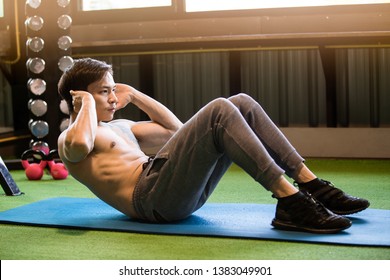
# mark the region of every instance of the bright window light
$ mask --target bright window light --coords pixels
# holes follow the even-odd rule
[[[171,6],[173,1],[169,0],[147,0],[149,1],[141,0],[82,0],[82,10],[84,11],[105,10],[118,9],[141,8],[154,7]]]
[[[0,17],[4,17],[4,7],[3,0],[0,0]]]
[[[186,11],[189,12],[217,11],[228,10],[258,9],[273,8],[305,7],[322,6],[344,5],[367,4],[390,3],[390,0],[321,0],[276,0],[186,0]]]

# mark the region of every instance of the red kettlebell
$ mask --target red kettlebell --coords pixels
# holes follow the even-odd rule
[[[51,176],[52,174],[53,179],[57,180],[61,180],[66,179],[68,175],[68,171],[63,163],[56,163],[54,160],[55,157],[58,157],[58,153],[57,150],[51,150],[48,155],[48,160],[47,162],[50,170]]]
[[[30,180],[40,180],[43,176],[46,165],[45,157],[46,157],[45,153],[40,150],[34,150],[31,149],[27,150],[22,154],[21,159],[22,165],[25,170],[26,177]],[[40,162],[38,163],[30,163],[27,159],[37,160]]]

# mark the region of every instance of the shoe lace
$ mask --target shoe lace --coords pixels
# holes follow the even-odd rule
[[[325,185],[313,191],[310,193],[313,198],[316,197],[318,202],[319,199],[329,201],[336,199],[345,198],[345,193],[336,187],[334,185],[332,182],[326,180],[320,179],[320,181]],[[295,186],[299,186],[299,183],[295,182],[294,183]]]
[[[305,199],[301,202],[301,206],[302,208],[295,214],[297,214],[296,218],[300,216],[300,219],[302,222],[311,224],[312,223],[317,223],[321,224],[329,222],[331,220],[335,220],[336,216],[328,210],[325,206],[309,193],[305,191],[301,191],[306,195]],[[308,209],[312,209],[309,212]]]
[[[331,201],[335,199],[347,200],[352,198],[352,197],[346,194],[341,190],[334,186],[330,181],[322,180],[327,186],[323,188],[325,189],[317,195],[322,196],[329,201]]]
[[[304,193],[306,197],[306,199],[302,202],[305,204],[309,207],[313,209],[316,213],[324,215],[329,216],[329,212],[324,205],[308,192],[306,191],[302,191],[302,193]]]

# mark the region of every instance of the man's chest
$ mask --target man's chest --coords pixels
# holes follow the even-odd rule
[[[139,145],[134,135],[131,131],[130,127],[126,128],[122,126],[114,125],[108,125],[106,126],[100,126],[97,132],[95,143],[95,148],[100,151],[114,149],[124,149],[126,150],[130,148],[135,148],[139,149]]]

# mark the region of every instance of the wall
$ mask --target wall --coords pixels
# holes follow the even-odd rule
[[[386,130],[389,126],[389,91],[390,5],[349,6],[293,9],[283,9],[187,14],[182,11],[182,0],[174,0],[175,6],[170,9],[135,10],[126,10],[113,13],[100,12],[82,13],[77,10],[77,1],[72,1],[72,16],[74,20],[71,32],[73,40],[72,51],[75,58],[88,56],[97,57],[113,63],[117,81],[130,83],[169,106],[182,120],[186,120],[204,104],[215,97],[226,96],[243,91],[260,101],[279,126],[289,128],[380,128]],[[26,128],[28,111],[23,105],[27,102],[25,58],[25,46],[21,45],[21,60],[11,68],[14,113],[14,126],[17,130]],[[10,29],[0,26],[1,34],[9,38],[0,42],[1,55],[13,56],[15,27],[9,19]],[[145,115],[131,107],[119,113],[117,117],[129,117],[133,119],[145,119]],[[24,24],[24,1],[19,0],[19,26]],[[20,31],[20,42],[26,42],[25,35]]]

